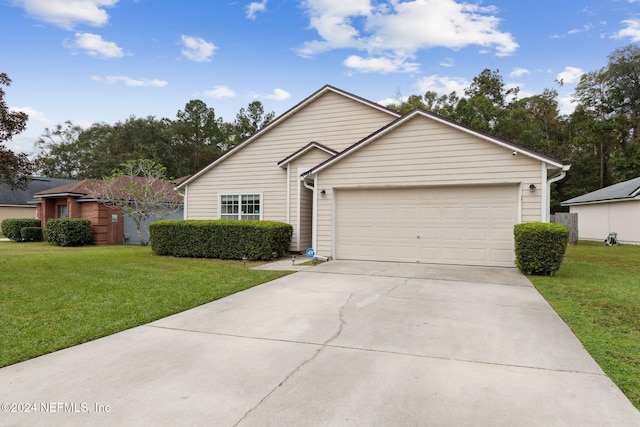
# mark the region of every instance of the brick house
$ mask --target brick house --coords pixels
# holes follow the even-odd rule
[[[102,202],[99,194],[92,193],[91,189],[94,185],[94,181],[86,179],[35,193],[33,198],[37,200],[37,218],[41,220],[43,227],[50,218],[83,218],[91,221],[92,243],[97,245],[110,244],[126,244],[125,222],[127,218],[123,214],[122,210],[107,206]],[[124,177],[120,179],[129,180],[134,179],[145,180],[141,177]],[[181,197],[175,191],[175,198]],[[161,185],[169,185],[165,183],[157,182]]]

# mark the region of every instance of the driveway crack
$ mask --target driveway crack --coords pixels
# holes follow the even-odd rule
[[[234,425],[234,427],[238,426],[241,423],[253,412],[257,409],[274,393],[306,365],[313,361],[325,348],[330,347],[329,344],[338,337],[339,337],[343,330],[346,323],[344,316],[344,312],[353,297],[351,292],[345,303],[340,307],[339,314],[339,319],[340,323],[337,332],[329,338],[316,350],[312,356],[302,362],[294,369],[290,373],[286,375],[284,379],[270,391],[253,407],[246,412]]]
[[[406,278],[403,282],[395,285],[384,294],[384,295],[391,296],[390,294],[396,290],[398,288],[402,286],[405,286],[411,278]]]

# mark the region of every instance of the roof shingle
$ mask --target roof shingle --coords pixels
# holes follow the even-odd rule
[[[561,203],[562,206],[567,206],[575,204],[601,202],[616,201],[637,199],[640,200],[640,177],[609,186],[568,200]]]

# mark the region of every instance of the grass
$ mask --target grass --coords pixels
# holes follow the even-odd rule
[[[618,386],[636,407],[640,410],[640,247],[631,245],[608,247],[596,242],[581,242],[576,246],[568,248],[562,267],[554,277],[528,276],[533,284],[570,327],[584,346],[605,372]]]
[[[0,242],[0,367],[5,366],[114,333],[180,312],[288,274],[284,272],[250,270],[259,263],[247,262],[244,269],[243,262],[163,257],[153,255],[149,247],[129,246],[89,246],[77,248],[63,248],[44,243],[28,243]]]

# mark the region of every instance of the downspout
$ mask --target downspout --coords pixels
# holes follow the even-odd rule
[[[289,164],[288,162],[286,171],[287,175],[286,183],[287,185],[287,195],[286,210],[287,208],[286,217],[286,221],[289,225],[291,223],[290,218],[290,213],[291,195],[291,191],[290,184],[291,186],[290,167],[290,162]]]
[[[314,175],[314,185],[312,186],[308,184],[304,178],[302,180],[304,187],[308,189],[313,191],[312,216],[312,248],[317,249],[317,196],[316,191],[317,175]]]
[[[550,221],[550,200],[551,188],[551,184],[561,180],[565,178],[567,171],[570,169],[571,165],[564,165],[562,167],[560,175],[557,176],[548,180],[547,181],[547,189],[546,187],[547,193],[546,197],[547,199],[547,206],[548,208],[546,212],[546,216],[545,221],[548,222]]]

